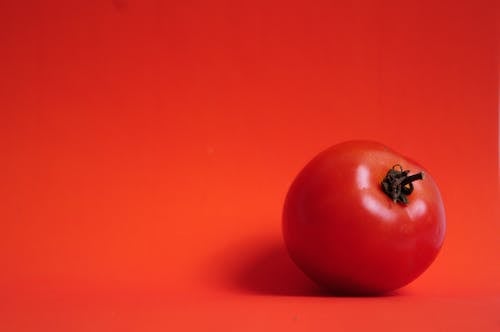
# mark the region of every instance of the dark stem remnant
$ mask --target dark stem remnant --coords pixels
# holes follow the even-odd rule
[[[406,204],[408,203],[408,196],[412,193],[414,188],[412,182],[417,180],[421,180],[424,178],[424,174],[425,173],[421,172],[408,176],[409,170],[403,170],[402,165],[396,164],[388,171],[381,184],[383,191],[395,202]]]

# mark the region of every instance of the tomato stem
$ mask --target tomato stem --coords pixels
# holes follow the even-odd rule
[[[408,176],[409,170],[403,170],[402,165],[396,164],[388,171],[381,184],[382,189],[394,202],[398,202],[404,204],[408,204],[408,196],[414,191],[413,182],[417,180],[421,180],[424,178],[424,174],[425,173],[421,172]]]

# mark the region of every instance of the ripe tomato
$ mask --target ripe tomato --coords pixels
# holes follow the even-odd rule
[[[446,225],[443,203],[437,186],[431,175],[415,162],[402,156],[379,143],[367,141],[350,141],[333,146],[322,152],[306,165],[293,182],[286,197],[283,215],[283,236],[290,256],[305,274],[328,290],[338,294],[378,294],[397,289],[411,282],[427,269],[437,255],[443,243]]]

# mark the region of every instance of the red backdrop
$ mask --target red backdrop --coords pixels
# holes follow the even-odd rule
[[[0,219],[0,296],[0,329],[7,331],[207,330],[265,330],[400,329],[493,330],[500,328],[500,241],[498,140],[500,11],[498,1],[133,1],[50,1],[0,1]],[[281,240],[280,217],[283,200],[292,179],[306,162],[325,147],[354,137],[380,141],[420,162],[436,177],[446,205],[448,229],[444,248],[435,263],[423,276],[393,296],[374,298],[338,298],[323,296],[288,259]]]

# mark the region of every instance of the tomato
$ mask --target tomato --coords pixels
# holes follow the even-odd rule
[[[359,295],[379,294],[397,289],[411,282],[425,271],[435,259],[444,241],[446,225],[444,207],[439,190],[433,178],[422,166],[379,143],[368,141],[349,141],[331,147],[318,155],[304,167],[292,183],[285,200],[282,225],[284,239],[289,255],[302,271],[321,286],[336,294]]]

